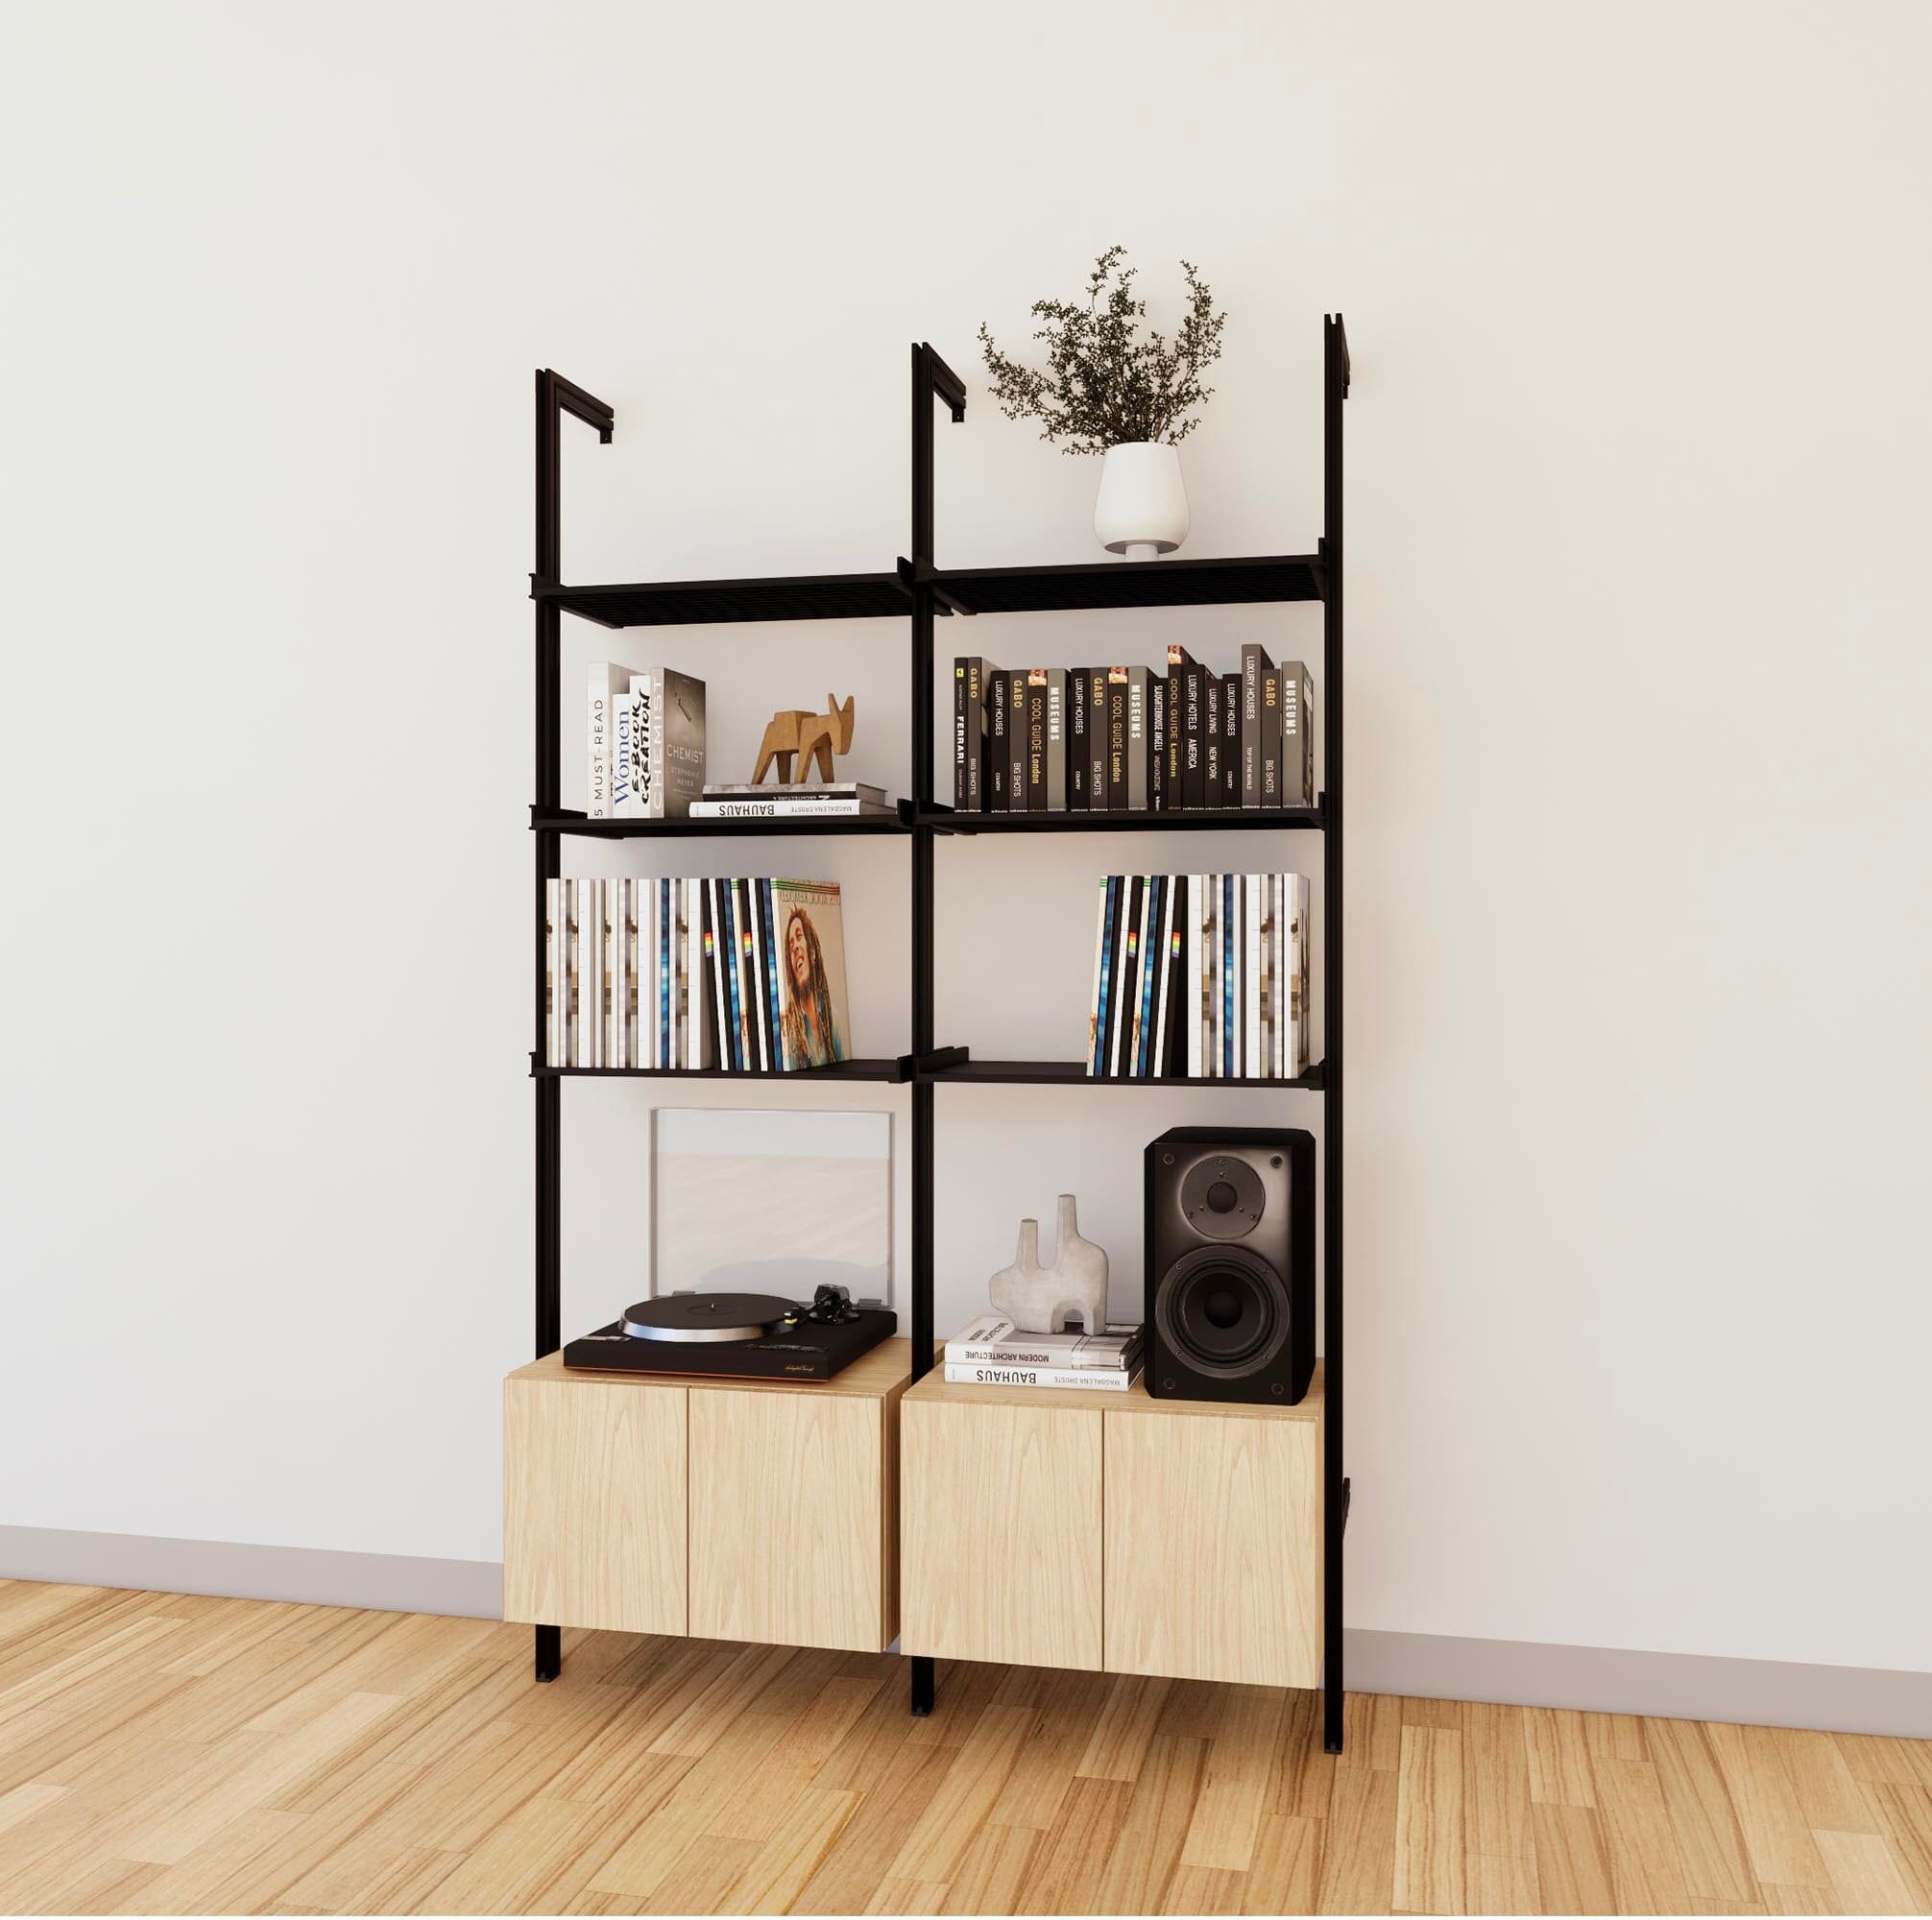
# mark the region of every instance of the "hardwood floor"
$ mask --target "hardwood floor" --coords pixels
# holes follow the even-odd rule
[[[912,1720],[896,1659],[611,1634],[567,1635],[564,1676],[547,1688],[531,1682],[529,1629],[468,1620],[0,1581],[0,1913],[860,1912],[1850,1913],[1932,1911],[1932,1743],[1365,1695],[1350,1697],[1347,1753],[1321,1753],[1312,1693],[978,1666],[941,1671],[938,1710]]]

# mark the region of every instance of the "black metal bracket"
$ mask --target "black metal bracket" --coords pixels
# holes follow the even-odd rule
[[[901,585],[910,594],[918,586],[929,588],[934,604],[933,612],[943,617],[954,616],[972,617],[978,610],[964,604],[935,581],[935,570],[930,562],[912,562],[901,555],[895,562]]]
[[[1340,397],[1347,398],[1349,392],[1352,370],[1342,315],[1339,311],[1326,317],[1332,324],[1339,341],[1340,363]]]
[[[553,401],[562,411],[597,429],[601,444],[611,444],[614,436],[615,410],[572,382],[551,370],[544,370],[544,377],[550,382]]]
[[[970,1047],[961,1045],[936,1048],[917,1057],[915,1061],[915,1070],[919,1077],[929,1079],[940,1075],[970,1063]]]

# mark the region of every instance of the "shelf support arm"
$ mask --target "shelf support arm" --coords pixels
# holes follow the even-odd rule
[[[965,420],[965,386],[928,342],[911,347],[911,645],[912,787],[917,815],[925,815],[934,804],[934,622],[937,597],[930,576],[934,559],[934,402],[946,404],[954,424]],[[915,1381],[930,1370],[934,1341],[933,1189],[934,1186],[933,1086],[926,1071],[917,1071],[910,1087],[912,1161],[911,1376]],[[930,825],[914,824],[911,852],[912,1056],[921,1064],[934,1057],[934,832]],[[930,1656],[911,1657],[909,1708],[916,1716],[931,1713],[935,1669]]]
[[[601,443],[612,442],[615,410],[550,369],[539,369],[535,376],[535,569],[531,586],[559,583],[561,575],[561,422],[566,414],[596,429]],[[535,1356],[540,1358],[561,1347],[561,1082],[552,1075],[535,1078]],[[554,602],[538,601],[535,608],[535,815],[556,819],[561,805],[560,612]],[[560,834],[554,827],[535,831],[534,988],[534,1059],[543,1059],[546,1042],[545,995],[545,926],[548,886],[560,874]],[[559,1626],[540,1624],[534,1628],[534,1672],[540,1682],[556,1678],[562,1663]]]
[[[1343,597],[1343,405],[1350,385],[1350,362],[1342,317],[1339,312],[1324,319],[1324,533],[1321,540],[1323,614],[1324,782],[1323,902],[1323,972],[1325,1024],[1322,1070],[1324,1420],[1323,1693],[1324,1748],[1340,1754],[1344,1734],[1343,1625],[1343,1537],[1350,1495],[1344,1461],[1343,1275],[1344,1221],[1343,1150],[1344,838]]]

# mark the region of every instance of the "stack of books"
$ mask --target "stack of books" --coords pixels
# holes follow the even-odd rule
[[[992,1312],[978,1316],[945,1345],[945,1380],[969,1384],[1125,1392],[1142,1372],[1143,1345],[1141,1326],[1110,1324],[1097,1334],[1019,1332],[1011,1321]]]
[[[546,882],[546,1065],[573,1069],[792,1071],[852,1059],[840,892],[835,883],[782,878],[565,878]]]
[[[1296,874],[1108,876],[1100,883],[1086,1057],[1088,1077],[1290,1080],[1307,1072],[1310,1063],[1309,881]]]
[[[897,807],[881,787],[856,781],[802,782],[776,785],[743,784],[705,784],[702,796],[689,809],[692,818],[725,819],[876,817],[896,815]]]
[[[1312,677],[1298,660],[1276,665],[1259,644],[1243,646],[1240,672],[1219,674],[1195,661],[1183,645],[1170,645],[1164,667],[1129,666],[1003,669],[978,656],[954,660],[954,809],[961,812],[1160,811],[1238,808],[1312,807],[1315,804]]]
[[[635,669],[622,663],[592,662],[589,674],[589,778],[587,812],[590,818],[680,818],[688,815],[703,787],[705,769],[705,683],[667,668]]]

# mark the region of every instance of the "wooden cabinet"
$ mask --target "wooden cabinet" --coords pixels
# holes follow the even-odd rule
[[[909,1373],[909,1344],[888,1341],[824,1383],[659,1380],[567,1371],[556,1355],[515,1372],[505,1383],[504,1618],[531,1622],[879,1651],[897,1634],[898,1408]]]
[[[902,1406],[905,1511],[902,1579],[902,1648],[908,1654],[1095,1669],[1102,1665],[1102,1470],[1100,1420],[1087,1410],[1027,1403],[962,1404],[926,1393],[930,1375]]]
[[[1321,1668],[1321,1370],[1296,1408],[1151,1400],[1140,1383],[1124,1395],[951,1386],[934,1373],[908,1391],[902,1405],[904,1485],[902,1645],[906,1653],[1282,1686],[1316,1687]]]
[[[1303,1688],[1318,1686],[1320,1670],[1320,1430],[1318,1421],[1267,1417],[1272,1409],[1213,1411],[1191,1403],[1188,1415],[1105,1413],[1105,1664],[1111,1671]]]
[[[504,1617],[509,1620],[671,1635],[687,1632],[687,1393],[680,1387],[546,1374],[541,1362],[506,1381],[504,1415]]]
[[[823,1395],[814,1388],[778,1392],[692,1391],[689,1398],[690,1633],[710,1638],[879,1651],[897,1634],[897,1581],[891,1577],[897,1505],[896,1400]]]

